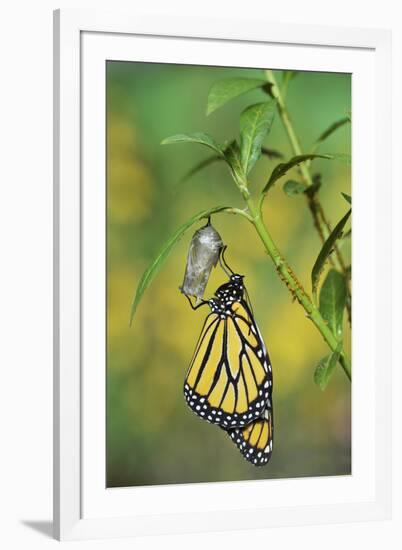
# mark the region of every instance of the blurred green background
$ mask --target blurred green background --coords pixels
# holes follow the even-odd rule
[[[199,419],[187,408],[182,394],[183,380],[207,311],[192,311],[180,290],[192,230],[181,240],[143,298],[130,329],[128,323],[131,300],[140,277],[168,236],[193,214],[212,205],[244,206],[226,167],[216,162],[184,184],[177,183],[187,170],[211,153],[200,145],[160,146],[161,139],[176,133],[202,131],[210,133],[220,142],[238,137],[239,113],[248,105],[267,98],[259,89],[235,100],[207,118],[205,114],[207,94],[214,81],[231,76],[263,76],[260,70],[119,62],[107,62],[107,259],[108,281],[107,342],[107,487],[177,483],[349,474],[351,470],[351,386],[339,367],[324,393],[312,382],[315,365],[329,352],[320,335],[278,277],[251,225],[243,218],[226,214],[216,215],[212,221],[228,246],[227,259],[233,268],[245,275],[256,318],[270,353],[274,374],[275,437],[273,458],[264,468],[256,468],[245,461],[224,431]],[[351,110],[351,75],[302,72],[291,81],[286,100],[305,152],[326,128]],[[264,210],[265,221],[274,239],[310,293],[310,271],[321,246],[303,196],[287,197],[281,189],[286,177],[269,193]],[[350,194],[350,166],[339,161],[314,160],[314,170],[323,173],[322,200],[333,226],[348,209],[340,191]],[[350,153],[351,143],[350,125],[343,126],[326,141],[320,151],[330,153]],[[293,155],[278,117],[264,145],[280,150],[287,159]],[[263,157],[251,173],[252,189],[260,189],[276,162]],[[219,268],[212,274],[205,297],[209,298],[224,278]],[[350,330],[345,320],[346,351],[350,351]],[[298,178],[296,169],[288,176]],[[351,250],[342,249],[348,259]]]

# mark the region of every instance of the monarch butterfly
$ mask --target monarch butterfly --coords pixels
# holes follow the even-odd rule
[[[227,432],[240,451],[244,458],[256,466],[263,466],[269,461],[272,455],[273,443],[273,420],[272,403],[269,399],[265,410],[261,417],[242,428],[238,428],[227,430]]]
[[[214,297],[195,306],[189,301],[194,310],[207,303],[212,310],[206,319],[184,382],[184,394],[188,405],[197,415],[211,423],[217,424],[226,429],[242,428],[259,419],[270,401],[272,392],[272,369],[265,345],[250,308],[244,297],[246,290],[243,284],[243,276],[231,271],[230,280],[218,288]]]

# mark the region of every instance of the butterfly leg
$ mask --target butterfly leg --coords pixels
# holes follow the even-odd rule
[[[204,300],[203,300],[198,304],[194,306],[189,296],[187,295],[185,295],[187,299],[188,300],[190,305],[193,310],[197,310],[200,307],[206,304],[208,304],[208,301]]]

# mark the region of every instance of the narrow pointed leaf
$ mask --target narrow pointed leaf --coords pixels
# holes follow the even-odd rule
[[[195,223],[202,219],[207,217],[212,214],[230,209],[229,207],[219,206],[206,210],[202,211],[195,215],[186,222],[167,240],[154,260],[148,267],[143,274],[138,284],[134,298],[131,306],[130,317],[130,325],[131,325],[135,312],[142,297],[145,291],[151,283],[163,265],[174,246],[188,229]]]
[[[351,155],[346,153],[333,153],[335,154],[331,154],[331,156],[333,159],[346,164],[349,165],[351,165]]]
[[[258,159],[261,155],[261,151],[262,143],[270,129],[273,121],[275,110],[275,105],[273,101],[269,101],[252,105],[243,111],[240,118],[241,142],[240,146],[241,156],[241,161],[244,173],[247,175],[253,167]]]
[[[268,157],[269,159],[273,159],[277,158],[279,159],[283,158],[283,154],[280,152],[276,150],[270,148],[264,147],[261,148],[262,155],[264,155]]]
[[[215,151],[221,157],[223,157],[223,151],[220,145],[215,141],[213,137],[207,134],[200,132],[196,132],[189,134],[177,134],[169,137],[165,139],[161,142],[162,145],[166,145],[180,143],[196,143],[204,145]]]
[[[229,78],[220,80],[213,84],[209,93],[207,105],[207,116],[231,100],[237,97],[257,88],[262,87],[266,84],[266,81],[261,79],[245,78],[244,77],[240,78]]]
[[[306,193],[310,195],[310,196],[314,196],[320,189],[322,185],[322,177],[320,173],[316,173],[312,175],[312,179],[313,183],[306,189]]]
[[[203,160],[198,163],[192,168],[179,180],[178,185],[179,185],[185,182],[193,176],[204,168],[218,161],[220,161],[224,159],[219,155],[213,155]]]
[[[320,135],[315,144],[315,147],[317,147],[338,129],[344,125],[350,122],[349,118],[345,117],[337,121],[331,125]]]
[[[287,90],[290,82],[298,73],[298,71],[290,70],[285,70],[284,72],[283,70],[282,82],[281,87],[283,96],[286,96]]]
[[[288,180],[283,186],[283,191],[289,196],[293,196],[298,195],[302,193],[306,190],[306,186],[300,182],[298,182],[294,180]]]
[[[234,141],[227,143],[225,143],[222,147],[223,156],[219,155],[213,155],[203,160],[198,163],[191,169],[179,180],[178,185],[182,184],[194,175],[200,171],[204,168],[218,161],[227,161],[226,155],[228,151],[233,145]]]
[[[339,359],[343,344],[339,343],[335,351],[331,354],[325,357],[320,361],[315,370],[314,375],[314,382],[324,391],[327,386]]]
[[[299,71],[293,70],[284,70],[283,73],[283,81],[288,81],[292,79],[297,75]]]
[[[349,230],[344,232],[340,238],[337,243],[337,246],[340,251],[347,245],[351,238],[352,234],[352,232],[350,228]]]
[[[292,158],[287,162],[278,164],[273,170],[269,179],[263,190],[264,196],[269,190],[276,182],[276,181],[282,177],[293,167],[313,158],[319,158],[330,159],[334,158],[330,155],[306,154],[302,154],[304,155],[299,155]]]
[[[347,202],[348,202],[351,206],[352,202],[351,196],[345,193],[341,192],[342,195]]]
[[[342,338],[344,308],[346,303],[347,291],[346,283],[343,275],[334,269],[330,269],[320,291],[319,304],[319,309],[322,316],[337,339]]]
[[[313,267],[311,276],[312,286],[312,291],[315,296],[316,293],[320,276],[325,265],[325,264],[329,257],[337,240],[341,235],[345,225],[348,220],[351,213],[350,209],[345,216],[340,220],[327,239],[323,245]]]

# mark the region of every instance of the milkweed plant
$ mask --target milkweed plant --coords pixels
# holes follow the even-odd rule
[[[341,250],[342,241],[351,237],[351,230],[345,232],[345,227],[351,215],[351,196],[342,193],[345,203],[345,212],[342,218],[332,227],[320,198],[320,191],[323,182],[320,174],[313,174],[312,165],[316,158],[332,161],[350,162],[350,156],[342,154],[323,154],[318,151],[323,142],[340,127],[351,122],[350,115],[333,123],[321,134],[308,152],[303,152],[285,101],[288,86],[297,73],[293,71],[283,71],[280,83],[272,70],[266,70],[262,79],[240,77],[223,79],[214,83],[209,93],[207,104],[208,116],[231,100],[253,90],[260,89],[265,92],[268,100],[247,106],[240,115],[240,137],[224,144],[218,143],[212,136],[202,132],[177,134],[163,140],[162,145],[189,143],[200,144],[213,152],[209,157],[193,167],[185,177],[189,177],[215,162],[225,162],[245,207],[215,206],[197,213],[182,225],[166,242],[155,259],[141,277],[131,307],[130,324],[143,294],[161,267],[175,245],[187,230],[202,219],[226,213],[240,216],[253,226],[278,276],[297,302],[305,311],[307,319],[312,322],[328,346],[330,352],[319,361],[314,371],[314,381],[321,389],[325,389],[338,363],[351,382],[351,362],[343,347],[343,321],[345,313],[351,324],[351,266],[346,263]],[[297,275],[271,236],[269,225],[263,218],[263,204],[269,197],[270,189],[284,178],[283,191],[289,198],[299,195],[304,196],[305,202],[321,241],[321,248],[311,269],[311,288],[309,293],[302,286]],[[265,146],[275,116],[279,117],[286,133],[294,156],[276,165],[263,183],[262,190],[255,191],[250,187],[249,174],[261,156],[283,160],[280,152]],[[285,179],[286,174],[296,166],[298,170],[298,179]],[[324,279],[322,275],[327,262],[330,267]]]

